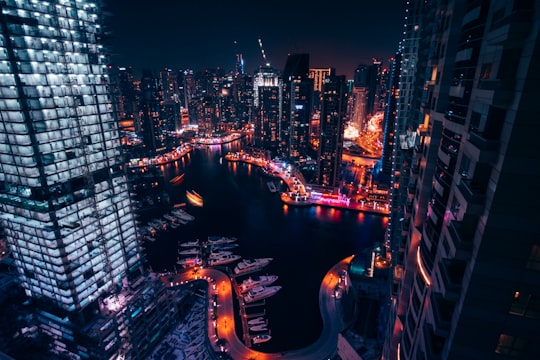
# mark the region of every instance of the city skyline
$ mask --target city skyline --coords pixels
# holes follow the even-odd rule
[[[362,63],[370,63],[372,58],[382,59],[388,66],[388,61],[395,53],[401,40],[405,13],[405,1],[393,0],[389,2],[364,2],[360,5],[352,5],[342,2],[323,7],[315,4],[275,2],[267,8],[255,7],[246,2],[236,3],[234,8],[224,2],[195,2],[166,4],[159,1],[152,7],[140,0],[131,1],[129,7],[116,0],[105,0],[105,9],[108,15],[107,21],[110,32],[111,60],[115,66],[132,66],[137,77],[143,68],[158,71],[166,67],[177,69],[189,68],[197,70],[220,67],[231,71],[234,67],[235,53],[242,53],[245,63],[246,73],[250,74],[265,62],[257,39],[261,38],[267,62],[276,67],[282,69],[289,53],[310,53],[310,67],[319,68],[335,67],[337,75],[345,75],[347,79],[352,79],[355,68]],[[290,16],[292,26],[287,24],[289,14],[294,14]]]

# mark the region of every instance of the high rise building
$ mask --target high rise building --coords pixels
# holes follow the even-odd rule
[[[317,176],[316,180],[319,185],[330,187],[335,187],[339,185],[343,144],[344,127],[346,120],[347,98],[347,85],[345,80],[345,76],[339,76],[332,74],[327,76],[323,85],[321,98],[320,133],[319,139]]]
[[[399,172],[409,173],[408,182],[393,185],[406,195],[404,201],[392,203],[403,208],[399,221],[393,221],[391,230],[400,241],[394,244],[400,248],[395,270],[396,285],[388,339],[384,351],[384,359],[537,359],[540,351],[537,334],[540,323],[540,228],[535,225],[540,215],[538,192],[525,190],[526,196],[519,190],[538,183],[540,154],[530,148],[540,130],[540,123],[535,120],[538,77],[540,66],[536,60],[539,49],[540,1],[493,1],[410,1],[401,70],[402,89],[414,90],[418,81],[424,94],[410,102],[409,114],[419,125],[405,128],[399,125],[403,102],[398,102],[396,135],[403,140],[401,147],[411,153],[408,157],[399,157]],[[416,54],[430,54],[423,73],[411,72],[412,39],[418,35]]]
[[[158,78],[154,75],[152,71],[148,69],[143,69],[142,76],[139,87],[139,109],[140,127],[142,134],[143,141],[147,150],[147,154],[152,156],[158,154],[166,152],[167,148],[166,145],[165,122],[162,116],[162,104],[163,102],[161,86]]]
[[[258,88],[259,98],[259,106],[255,115],[254,138],[253,136],[254,145],[262,149],[268,150],[272,155],[276,155],[279,144],[279,127],[281,115],[281,92],[282,88],[279,86],[263,86]]]
[[[117,299],[113,306],[134,301],[140,307],[157,299],[145,293],[143,302],[141,288],[153,282],[143,277],[143,260],[127,186],[118,128],[109,91],[109,81],[105,50],[99,43],[101,32],[101,12],[95,2],[67,0],[39,1],[7,0],[0,3],[0,222],[13,255],[13,259],[24,290],[35,306],[39,326],[53,338],[56,352],[70,352],[84,358],[108,359],[115,354],[129,354],[141,358],[147,354],[151,338],[147,333],[135,332],[130,306],[119,309],[105,308],[104,300],[112,296]],[[157,328],[164,326],[163,319],[170,317],[168,306],[167,311],[157,310],[153,312]]]
[[[313,79],[309,78],[309,54],[289,54],[285,66],[283,73],[283,108],[281,125],[280,146],[281,156],[293,162],[305,162],[308,157],[310,133],[309,132],[309,127],[311,120],[313,101]]]

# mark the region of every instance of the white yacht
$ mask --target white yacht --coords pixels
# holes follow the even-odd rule
[[[239,289],[241,293],[244,293],[258,286],[266,286],[270,285],[275,282],[278,278],[278,276],[276,275],[262,275],[254,277],[250,277],[246,279],[239,285]]]
[[[235,261],[240,259],[242,257],[239,255],[235,254],[231,254],[229,255],[225,255],[218,257],[210,257],[208,260],[208,266],[224,265]]]
[[[235,266],[234,271],[235,275],[239,275],[246,274],[259,270],[268,265],[274,258],[256,258],[254,259],[245,259],[240,262]]]
[[[274,285],[272,286],[258,286],[248,291],[243,297],[244,303],[250,303],[261,300],[265,299],[276,294],[282,287],[278,285]]]
[[[254,336],[252,339],[253,344],[257,344],[269,341],[271,339],[271,335],[269,334],[261,334]]]

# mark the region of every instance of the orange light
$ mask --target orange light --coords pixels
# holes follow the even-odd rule
[[[427,286],[429,286],[431,285],[431,281],[428,275],[427,276],[427,272],[425,269],[421,260],[420,251],[420,245],[417,249],[417,253],[416,255],[418,267],[421,275],[423,279]]]

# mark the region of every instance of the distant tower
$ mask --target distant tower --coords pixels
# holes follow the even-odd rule
[[[337,186],[339,179],[343,146],[343,141],[344,127],[346,118],[347,100],[347,84],[344,76],[337,76],[333,74],[326,77],[322,90],[322,97],[320,123],[320,132],[318,156],[317,183],[324,186],[331,187]]]
[[[235,77],[237,77],[245,74],[245,66],[243,56],[238,50],[236,50],[235,59]],[[238,41],[234,41],[235,49]]]
[[[306,160],[308,156],[310,132],[309,134],[309,126],[311,121],[311,117],[313,101],[313,79],[309,78],[309,54],[290,54],[287,59],[283,73],[283,110],[281,126],[280,145],[281,156],[293,162],[302,162]]]

